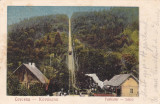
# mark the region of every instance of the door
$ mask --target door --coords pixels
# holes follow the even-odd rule
[[[121,96],[121,89],[119,89],[121,88],[117,89],[117,96]]]

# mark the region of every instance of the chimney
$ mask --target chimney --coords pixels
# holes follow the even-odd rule
[[[31,66],[31,62],[29,62],[29,66]]]
[[[35,67],[35,63],[32,63],[32,67]]]

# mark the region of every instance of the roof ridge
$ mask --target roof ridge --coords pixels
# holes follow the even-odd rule
[[[125,80],[131,76],[138,82],[138,79],[132,74],[130,73],[126,73],[128,74],[121,74],[115,75],[108,81],[108,85],[116,86],[122,84]]]
[[[48,81],[48,80],[46,76],[35,66],[33,67],[28,64],[23,63],[35,76],[35,77],[39,78],[37,79],[39,80],[43,83],[49,82]],[[39,73],[42,77],[41,77],[37,74]]]

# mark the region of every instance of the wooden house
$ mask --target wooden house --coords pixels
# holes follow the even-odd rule
[[[29,88],[31,85],[39,83],[38,84],[44,85],[48,84],[49,81],[48,80],[45,75],[43,75],[41,71],[36,67],[34,63],[24,64],[24,63],[18,67],[13,73],[14,74],[18,77],[20,83],[23,84]]]
[[[104,81],[104,89],[109,90],[111,90],[111,92],[116,94],[118,96],[122,96],[129,97],[134,96],[132,97],[138,96],[139,83],[137,78],[131,74],[119,74],[121,75],[116,75],[108,81],[109,80]]]

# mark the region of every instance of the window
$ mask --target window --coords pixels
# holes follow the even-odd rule
[[[130,89],[130,93],[133,93],[133,89]]]

